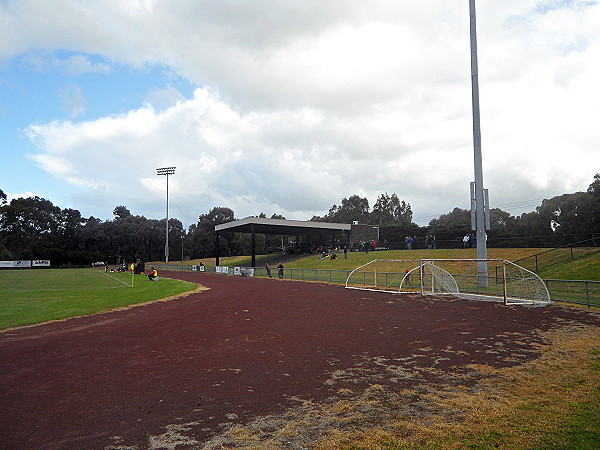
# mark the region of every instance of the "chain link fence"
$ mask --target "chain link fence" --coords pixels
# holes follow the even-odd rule
[[[590,307],[600,307],[600,281],[547,279],[543,280],[547,287],[552,301],[584,305]],[[312,269],[284,268],[282,278],[287,279],[310,282],[325,282],[345,285],[347,279],[351,271],[347,270]],[[174,264],[155,264],[154,266],[159,270],[194,271],[209,273],[215,273],[219,271],[221,275],[226,276],[216,266],[202,266]],[[279,278],[279,270],[275,267],[270,268],[269,274],[265,267],[258,267],[253,270],[253,277],[274,278]],[[380,274],[380,281],[385,283],[381,277],[389,274]],[[231,275],[234,271],[230,270],[227,272]],[[398,277],[390,277],[390,281]]]

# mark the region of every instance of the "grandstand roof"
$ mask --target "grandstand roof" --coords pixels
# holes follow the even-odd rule
[[[335,232],[333,231],[350,231],[352,225],[348,224],[321,222],[303,221],[279,219],[273,219],[252,217],[233,221],[215,226],[215,231],[220,232],[224,231],[233,232],[241,232],[250,233],[254,227],[254,233],[282,235],[296,235],[302,233]]]

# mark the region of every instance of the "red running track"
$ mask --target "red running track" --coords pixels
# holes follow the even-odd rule
[[[448,383],[448,379],[435,373],[468,371],[467,364],[476,363],[503,367],[536,357],[535,338],[515,339],[514,335],[532,336],[530,331],[551,329],[559,318],[573,323],[593,320],[583,312],[554,306],[542,308],[505,307],[497,304],[358,291],[322,284],[180,272],[164,272],[160,275],[201,283],[210,290],[171,301],[0,333],[0,449],[99,449],[115,445],[149,448],[151,436],[163,435],[170,424],[192,424],[186,434],[200,444],[222,431],[222,423],[243,423],[255,417],[277,413],[297,404],[297,398],[325,401],[348,383],[355,390],[362,380],[341,380],[331,384],[331,373],[360,366],[373,373],[380,371],[378,382],[399,389],[423,384]],[[389,377],[374,359],[394,361],[412,361],[412,369],[436,367],[439,371],[423,371],[406,379]]]

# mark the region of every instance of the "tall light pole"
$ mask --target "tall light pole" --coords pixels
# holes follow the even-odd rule
[[[473,130],[474,150],[474,164],[475,180],[471,190],[472,203],[472,213],[474,211],[474,223],[472,227],[476,230],[477,254],[477,259],[487,259],[486,232],[486,210],[487,204],[486,195],[483,185],[483,177],[481,143],[480,116],[479,97],[478,71],[476,23],[475,0],[469,0],[470,18],[471,73],[472,91]],[[488,283],[488,270],[486,262],[478,262],[478,287],[487,287]]]
[[[169,175],[174,175],[176,167],[165,167],[156,169],[159,176],[166,175],[166,224],[165,229],[166,227],[165,250],[165,263],[169,263],[169,237],[168,239],[169,231],[169,197],[168,192],[169,192],[168,188],[169,184]]]

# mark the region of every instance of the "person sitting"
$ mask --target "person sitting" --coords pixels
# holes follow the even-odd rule
[[[330,259],[333,260],[337,259],[337,257],[336,253],[332,253]]]
[[[154,280],[158,281],[159,279],[157,272],[157,270],[153,267],[151,268],[151,272],[148,276],[148,277],[150,281],[154,281]]]

